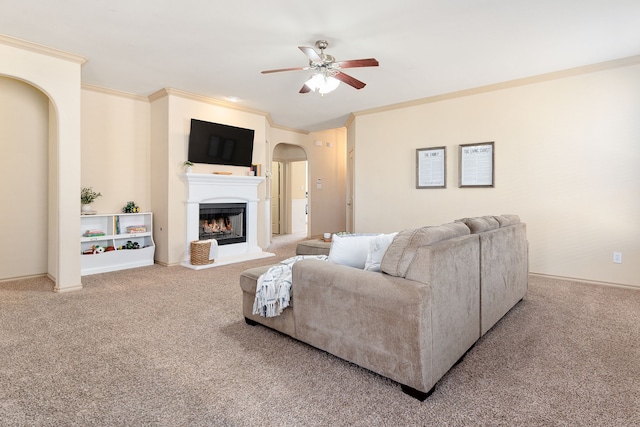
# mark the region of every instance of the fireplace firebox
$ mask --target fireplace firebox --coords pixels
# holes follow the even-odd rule
[[[223,245],[246,242],[246,203],[210,203],[199,205],[199,240],[204,240],[215,239],[219,246]]]

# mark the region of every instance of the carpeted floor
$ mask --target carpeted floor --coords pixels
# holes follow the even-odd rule
[[[402,393],[398,384],[266,328],[243,323],[238,275],[246,268],[269,264],[293,255],[298,236],[282,236],[269,249],[277,257],[197,271],[179,267],[156,266],[84,277],[82,291],[62,294],[52,293],[53,284],[45,278],[0,283],[0,426],[384,426],[427,425],[448,426],[640,426],[640,294],[638,290],[593,285],[531,276],[528,295],[471,349],[467,356],[439,382],[433,395],[422,403]]]

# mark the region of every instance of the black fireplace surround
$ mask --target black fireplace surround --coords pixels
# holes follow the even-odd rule
[[[215,239],[219,245],[233,244],[246,242],[246,203],[208,203],[199,205],[199,240],[204,240]]]

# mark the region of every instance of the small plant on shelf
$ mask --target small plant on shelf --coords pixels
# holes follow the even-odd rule
[[[125,207],[123,207],[122,212],[125,213],[139,213],[140,211],[140,209],[133,201],[129,201]]]
[[[81,190],[81,204],[84,205],[88,205],[94,202],[96,198],[102,196],[100,192],[96,192],[91,188],[93,187],[83,187]]]
[[[195,164],[194,163],[188,160],[186,160],[185,162],[184,160],[183,166],[187,167],[191,167]]]

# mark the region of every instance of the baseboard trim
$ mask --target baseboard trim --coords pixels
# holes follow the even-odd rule
[[[550,275],[538,273],[531,273],[530,271],[529,275],[544,278],[559,280],[578,282],[583,284],[603,286],[621,288],[636,290],[640,290],[640,285],[636,286],[634,285],[622,284],[582,279],[570,277]]]

